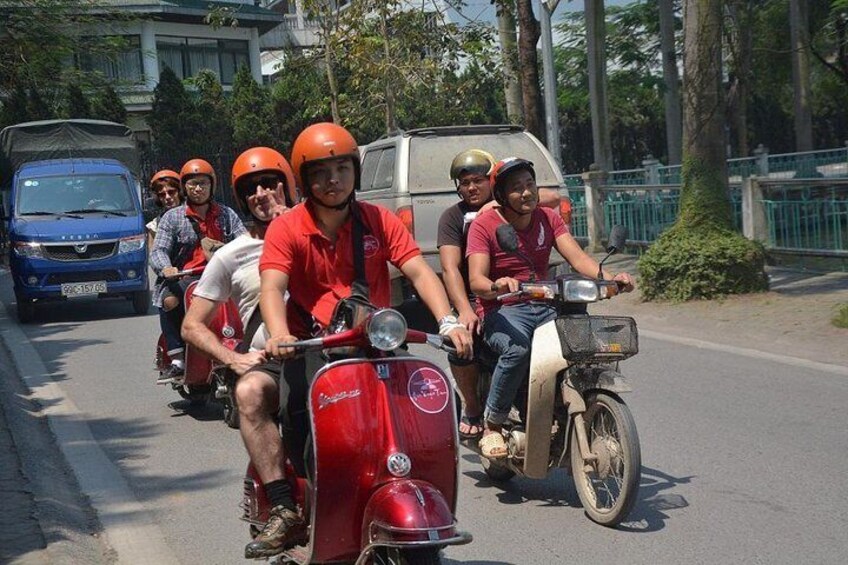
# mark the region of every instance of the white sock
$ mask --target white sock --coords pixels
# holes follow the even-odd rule
[[[184,369],[184,361],[180,359],[175,359],[171,361],[171,365],[178,367],[180,369]]]

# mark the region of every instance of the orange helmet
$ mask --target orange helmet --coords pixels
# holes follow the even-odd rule
[[[309,185],[304,173],[304,165],[311,162],[350,156],[353,161],[355,170],[355,190],[359,190],[360,184],[360,156],[357,142],[351,134],[343,127],[333,123],[321,122],[310,126],[303,130],[294,142],[291,160],[295,175],[303,192],[309,197]]]
[[[247,178],[256,173],[270,173],[280,178],[284,184],[284,195],[287,207],[292,207],[296,203],[294,174],[287,160],[277,151],[268,147],[253,147],[240,154],[235,161],[232,169],[231,184],[234,200],[242,213],[249,214],[249,210],[246,204],[246,196],[254,191],[256,187],[248,186]]]
[[[518,170],[528,170],[535,181],[536,177],[535,171],[533,163],[527,160],[515,157],[510,157],[497,162],[492,168],[490,174],[490,183],[496,201],[503,206],[506,205],[506,200],[503,194],[504,185],[504,181],[509,174]]]
[[[155,173],[151,178],[149,182],[149,189],[152,193],[154,190],[154,185],[159,181],[166,179],[171,179],[175,181],[179,184],[180,182],[180,175],[176,172],[172,170],[167,169],[163,169]]]
[[[212,178],[212,192],[214,193],[215,187],[217,183],[216,175],[214,169],[211,164],[204,160],[195,158],[190,160],[183,165],[180,172],[180,181],[183,186],[188,177],[199,175],[206,175]]]

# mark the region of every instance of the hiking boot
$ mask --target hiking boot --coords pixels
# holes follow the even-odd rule
[[[305,542],[307,538],[307,526],[303,519],[295,512],[283,506],[276,506],[270,510],[268,521],[260,533],[245,548],[245,559],[256,559],[274,556],[290,546]]]
[[[161,372],[156,382],[157,385],[161,385],[170,383],[179,382],[184,378],[184,369],[172,363],[165,371]]]

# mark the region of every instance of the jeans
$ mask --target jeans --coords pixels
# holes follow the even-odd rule
[[[548,304],[527,302],[513,305],[503,306],[497,310],[486,314],[484,321],[484,335],[486,342],[499,359],[492,375],[491,384],[486,404],[485,417],[487,421],[497,425],[502,424],[507,418],[516,395],[528,373],[533,334],[536,328],[556,318],[556,309]]]
[[[176,281],[172,281],[164,283],[169,286],[169,291],[175,295],[179,301],[179,305],[175,308],[167,312],[163,309],[159,309],[160,327],[165,339],[168,354],[171,355],[184,352],[185,344],[181,337],[181,327],[185,314],[185,305],[184,303],[185,291],[190,284],[199,278],[197,277],[184,277]]]

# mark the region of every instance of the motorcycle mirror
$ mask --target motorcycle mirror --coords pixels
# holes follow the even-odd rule
[[[622,225],[616,225],[612,228],[608,242],[607,251],[610,254],[614,254],[622,250],[625,246],[627,235],[627,228]]]
[[[514,253],[518,251],[518,237],[514,227],[510,224],[503,224],[498,227],[496,231],[496,238],[500,247],[505,251],[510,253]]]

